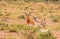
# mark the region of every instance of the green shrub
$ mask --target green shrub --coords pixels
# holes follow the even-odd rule
[[[54,38],[50,31],[46,31],[48,32],[40,32],[38,35],[38,39],[55,39],[55,36]]]
[[[6,30],[6,29],[8,26],[8,24],[4,22],[0,22],[0,30]]]
[[[24,15],[22,15],[17,18],[25,19]]]
[[[52,21],[55,22],[59,22],[60,16],[58,15],[51,15],[50,18],[52,18]]]
[[[17,31],[12,29],[10,30],[8,31],[10,32],[17,32]]]
[[[59,22],[60,16],[57,16],[57,15],[53,17],[53,21],[55,22]]]
[[[3,16],[5,14],[1,13],[0,12],[0,16]]]
[[[45,32],[41,32],[40,28],[37,26],[38,27],[31,26],[24,24],[13,24],[15,25],[11,24],[13,25],[4,26],[0,27],[1,28],[7,30],[10,32],[17,32],[15,33],[19,32],[20,33],[27,39],[29,38],[30,39],[34,39],[34,37],[37,39],[55,39],[53,36],[50,32],[50,31]],[[2,28],[2,27],[3,27],[4,28]],[[5,29],[5,28],[6,28],[7,29]]]
[[[24,15],[23,15],[18,18],[25,19]]]

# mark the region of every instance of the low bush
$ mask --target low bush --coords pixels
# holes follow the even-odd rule
[[[15,33],[19,32],[20,33],[27,39],[29,38],[30,39],[36,39],[34,38],[39,39],[55,39],[55,37],[53,37],[53,35],[49,32],[51,31],[41,32],[41,31],[39,27],[37,26],[38,27],[31,26],[24,24],[14,24],[16,25],[12,25],[4,26],[6,27],[5,28],[2,29],[5,29],[6,28],[6,30],[8,30],[10,32],[17,32]],[[3,27],[5,27],[3,26],[1,26]]]
[[[40,32],[38,35],[38,39],[55,39],[55,36],[54,38],[50,31],[46,31],[48,32]]]
[[[59,22],[60,16],[58,15],[51,15],[50,18],[52,18],[52,21],[55,22]]]

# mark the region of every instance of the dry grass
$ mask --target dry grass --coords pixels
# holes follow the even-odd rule
[[[45,3],[45,2],[41,2],[41,3],[40,2],[20,2],[19,0],[18,2],[6,2],[6,1],[3,1],[0,3],[0,30],[4,31],[3,30],[6,30],[8,32],[9,30],[10,32],[23,32],[23,31],[26,32],[23,30],[20,31],[21,27],[23,27],[23,29],[28,30],[31,28],[33,30],[35,29],[36,31],[39,31],[35,29],[35,27],[33,28],[31,26],[30,27],[29,26],[24,27],[25,25],[21,26],[19,24],[25,24],[26,20],[25,20],[25,14],[24,13],[29,13],[29,12],[32,12],[31,16],[33,20],[33,17],[36,17],[38,21],[41,21],[39,19],[43,19],[43,18],[46,18],[47,22],[46,28],[47,30],[60,30],[60,27],[59,26],[60,26],[60,4],[54,4],[54,3]],[[11,37],[8,38],[7,39],[16,39],[11,36]],[[23,38],[20,39],[24,39],[24,37],[22,36]],[[15,24],[18,24],[18,25],[15,25]],[[32,34],[29,32],[30,34]],[[18,37],[17,39],[19,39]],[[25,34],[25,33],[22,33]],[[3,38],[0,38],[3,39]],[[20,26],[20,27],[19,26]],[[38,28],[39,29],[39,28]],[[35,32],[35,31],[34,31]],[[14,36],[14,35],[13,35]],[[18,36],[19,37],[19,36]]]

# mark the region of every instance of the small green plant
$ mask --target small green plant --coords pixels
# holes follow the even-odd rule
[[[57,15],[53,17],[53,21],[55,22],[59,22],[60,16],[57,16]]]
[[[60,16],[58,15],[51,15],[50,19],[51,17],[52,19],[52,21],[55,22],[59,22]]]
[[[3,13],[0,13],[0,16],[3,16]]]
[[[9,30],[9,32],[18,32],[15,30],[11,30],[13,29]]]
[[[18,27],[15,25],[11,25],[7,27],[7,30],[10,32],[17,32],[18,31]]]
[[[8,26],[8,24],[3,22],[0,22],[0,30],[5,30]]]
[[[4,26],[0,27],[1,28],[7,30],[10,32],[17,32],[15,33],[19,32],[27,39],[34,39],[34,37],[37,39],[55,39],[51,33],[50,32],[50,31],[45,32],[41,32],[40,28],[37,26],[38,27],[31,26],[24,24],[13,24],[15,25],[11,24],[13,25]],[[5,29],[5,28],[6,28],[7,29]]]
[[[50,9],[49,13],[53,13],[52,9],[51,11]]]
[[[55,39],[55,36],[54,38],[50,31],[46,31],[48,32],[40,32],[38,35],[38,39]]]
[[[24,19],[25,19],[24,15],[23,15],[19,18]]]

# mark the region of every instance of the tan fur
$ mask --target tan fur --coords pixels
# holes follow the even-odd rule
[[[26,23],[28,24],[35,25],[35,24],[32,18],[31,19],[29,14],[27,14],[26,17]]]

